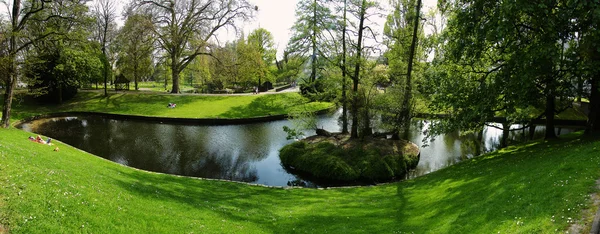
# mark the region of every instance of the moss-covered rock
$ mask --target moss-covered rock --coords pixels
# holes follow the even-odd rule
[[[363,139],[362,141],[350,140],[347,135],[335,134],[331,136],[315,136],[284,146],[280,151],[280,160],[285,167],[318,179],[339,182],[384,182],[404,178],[408,170],[415,168],[419,160],[419,150],[415,144],[405,141],[397,141],[378,138]]]

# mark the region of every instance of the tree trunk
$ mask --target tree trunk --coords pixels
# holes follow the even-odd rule
[[[12,103],[17,81],[17,67],[16,62],[17,44],[16,32],[15,31],[18,26],[19,22],[18,21],[20,12],[21,2],[20,0],[17,0],[13,2],[12,10],[11,27],[12,32],[10,35],[8,56],[9,58],[8,70],[4,100],[1,123],[3,128],[9,128],[10,124],[10,119]]]
[[[500,148],[506,148],[508,145],[508,140],[510,132],[510,124],[506,123],[508,122],[503,122],[502,125],[502,135],[500,144]]]
[[[347,0],[344,0],[343,24],[342,37],[342,62],[341,66],[342,70],[342,133],[347,135],[348,131],[348,118],[347,114],[348,110],[347,105],[347,97],[346,93],[347,87],[346,80],[347,76],[346,72],[346,54],[347,50],[346,45],[346,31],[347,23],[346,25],[347,11]]]
[[[63,84],[57,84],[58,88],[57,86],[58,90],[58,94],[57,98],[58,104],[62,104],[63,100],[63,96],[62,98],[63,95],[62,90],[63,92],[62,85]]]
[[[5,90],[4,98],[4,102],[2,114],[2,119],[1,123],[3,128],[8,128],[10,125],[10,119],[11,111],[13,96],[14,89],[16,88],[16,76],[15,71],[11,68],[9,68],[8,81],[7,79]]]
[[[545,139],[553,139],[557,138],[557,137],[554,130],[554,122],[555,102],[555,98],[551,91],[547,93],[549,94],[546,94],[546,107],[545,111],[546,121],[546,128]]]
[[[107,87],[108,81],[108,57],[107,59],[105,48],[102,48],[102,52],[104,57],[103,67],[104,89],[104,94],[106,98],[108,95]]]
[[[366,9],[366,1],[362,0],[360,13],[359,18],[358,38],[357,43],[356,50],[356,58],[354,75],[353,80],[353,94],[352,113],[352,117],[351,138],[358,139],[358,129],[359,103],[358,86],[359,82],[360,70],[361,62],[360,62],[362,55],[362,42],[363,38],[364,24]]]
[[[481,155],[482,150],[482,146],[486,143],[483,142],[484,129],[483,126],[479,132],[478,130],[475,146],[475,156],[477,156]]]
[[[580,103],[583,101],[581,100],[584,92],[583,90],[584,80],[581,76],[578,76],[577,81],[577,95],[576,102]]]
[[[138,65],[136,60],[134,63],[134,81],[135,89],[137,92],[138,88]]]
[[[369,108],[364,108],[363,115],[364,113],[363,119],[364,125],[362,131],[361,138],[362,138],[373,135],[373,131],[371,127],[370,115]],[[366,103],[365,106],[368,106],[368,103]]]
[[[528,140],[533,140],[535,135],[536,126],[533,123],[533,121],[530,122],[529,132],[529,136]]]
[[[312,48],[312,60],[311,75],[310,79],[311,83],[315,82],[316,78],[317,62],[317,57],[316,32],[317,24],[316,20],[317,16],[316,14],[317,8],[317,2],[318,1],[314,0],[313,4],[313,18],[312,33],[313,33],[311,38]]]
[[[600,133],[600,113],[599,115],[600,109],[600,73],[598,73],[590,80],[591,84],[591,93],[590,98],[588,120],[585,132],[585,134],[591,135],[596,133]]]
[[[408,62],[408,66],[406,80],[405,84],[403,101],[400,114],[399,125],[409,124],[411,114],[411,110],[412,88],[412,79],[413,61],[415,56],[417,43],[418,43],[418,29],[420,18],[421,0],[417,0],[417,5],[415,11],[414,25],[411,45],[409,55]]]
[[[171,56],[171,64],[172,82],[172,88],[171,93],[179,93],[179,70],[177,64],[177,57],[173,56]]]

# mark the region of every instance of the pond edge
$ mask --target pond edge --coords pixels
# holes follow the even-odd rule
[[[133,115],[120,114],[100,112],[71,111],[69,112],[60,112],[43,114],[25,118],[15,123],[14,126],[18,128],[23,124],[29,122],[41,119],[77,116],[98,116],[121,120],[134,120],[165,123],[201,125],[236,125],[258,123],[274,121],[287,119],[289,115],[285,114],[261,116],[244,118],[190,118],[168,117],[153,116]],[[318,115],[325,114],[336,109],[336,105],[320,110],[313,112]]]

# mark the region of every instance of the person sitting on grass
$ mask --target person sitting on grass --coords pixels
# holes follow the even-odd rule
[[[176,106],[176,104],[174,103],[169,103],[167,107],[170,108],[175,108]]]
[[[52,145],[51,141],[53,140],[50,138],[49,137],[47,141],[44,141],[42,137],[38,135],[37,134],[36,138],[34,138],[31,136],[28,137],[29,140],[35,142],[42,144],[51,145]]]

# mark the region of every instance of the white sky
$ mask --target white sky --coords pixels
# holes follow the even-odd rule
[[[244,25],[244,32],[247,36],[249,32],[259,27],[259,26],[271,32],[274,38],[278,57],[280,59],[291,35],[290,29],[295,21],[295,10],[298,0],[249,0],[252,4],[257,5],[259,9],[254,22],[249,22]],[[423,6],[422,13],[428,12],[431,8],[436,6],[437,0],[423,0]],[[374,21],[379,25],[372,27],[382,36],[385,18],[382,18]],[[384,9],[389,10],[388,0],[378,0]],[[385,16],[390,12],[384,12]]]

